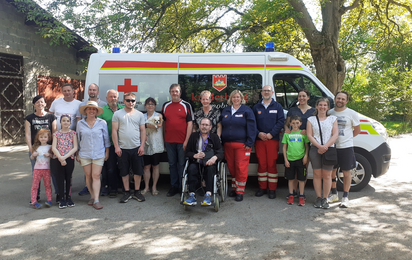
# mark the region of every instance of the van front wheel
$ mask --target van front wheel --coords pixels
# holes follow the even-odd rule
[[[355,169],[351,170],[352,179],[350,191],[354,191],[354,192],[362,190],[369,182],[371,178],[372,172],[372,168],[368,160],[363,156],[357,153],[355,153],[356,161],[357,161],[357,165]],[[337,169],[337,189],[341,191],[343,191],[343,173],[340,168],[339,166]]]

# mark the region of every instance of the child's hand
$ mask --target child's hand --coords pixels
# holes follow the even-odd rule
[[[33,157],[36,157],[40,154],[36,151],[34,151],[32,154]]]
[[[66,160],[61,160],[63,161],[60,161],[62,166],[66,166],[67,164]]]
[[[288,160],[285,160],[285,167],[289,168],[290,166],[290,164]]]
[[[45,153],[44,156],[46,157],[50,157],[50,154],[49,153]]]
[[[308,162],[308,157],[306,154],[303,158],[303,165],[306,165]]]

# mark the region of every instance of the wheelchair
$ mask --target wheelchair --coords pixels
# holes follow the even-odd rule
[[[212,199],[212,205],[215,211],[219,212],[220,202],[224,202],[227,196],[227,174],[225,162],[220,160],[217,164],[217,168],[216,173],[213,178],[214,178],[213,186]],[[185,210],[187,210],[189,206],[182,203],[189,197],[188,169],[190,161],[188,158],[186,161],[183,173],[182,182],[182,190],[180,204],[183,205]],[[201,184],[203,180],[203,173],[201,170],[200,174],[201,178]],[[201,187],[196,190],[196,192],[203,188],[202,184]]]

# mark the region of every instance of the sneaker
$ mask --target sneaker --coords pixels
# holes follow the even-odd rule
[[[131,196],[130,191],[125,191],[124,194],[120,200],[120,203],[126,203],[132,198],[132,194]]]
[[[140,190],[136,190],[132,196],[132,198],[137,200],[137,201],[141,202],[145,201],[145,197],[142,195]]]
[[[327,202],[330,203],[338,202],[339,200],[338,194],[329,194],[328,199],[327,197]]]
[[[204,206],[210,206],[211,204],[211,195],[206,194],[204,197],[204,199],[201,205]]]
[[[265,189],[261,189],[259,188],[255,194],[256,197],[260,197],[267,193],[267,190]]]
[[[293,195],[295,198],[299,196],[298,195],[296,191],[294,189],[293,191]],[[289,199],[289,195],[288,196],[287,194],[286,199]]]
[[[74,207],[75,205],[71,198],[68,198],[66,202],[68,207]]]
[[[289,205],[293,205],[294,199],[294,195],[292,194],[290,194],[288,198],[287,204],[288,203]]]
[[[323,198],[321,202],[321,207],[324,209],[329,209],[330,207],[328,203],[327,198]]]
[[[186,205],[193,206],[197,204],[197,201],[194,193],[190,193],[189,198],[184,201],[183,204]]]
[[[298,206],[304,206],[305,204],[305,197],[301,195],[300,194],[299,199]]]
[[[100,195],[103,196],[108,196],[109,194],[109,190],[107,185],[105,186],[101,189],[101,191]]]
[[[45,204],[47,207],[51,207],[52,206],[52,202],[50,201],[46,201]]]
[[[348,206],[349,201],[348,197],[343,197],[341,202],[340,205],[341,208],[348,208],[349,204]]]
[[[59,209],[63,209],[67,207],[67,204],[65,200],[63,198],[59,203]]]
[[[80,196],[88,195],[89,193],[89,191],[86,185],[78,194]]]
[[[316,208],[321,208],[322,206],[322,198],[318,197],[317,197],[315,202],[313,206]]]
[[[37,202],[31,205],[34,207],[32,208],[39,209],[43,206],[39,203]]]

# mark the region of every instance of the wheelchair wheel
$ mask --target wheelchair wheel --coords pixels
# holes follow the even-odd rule
[[[224,163],[222,163],[220,169],[220,188],[219,190],[220,194],[220,198],[223,203],[226,198],[227,194],[227,181],[226,168]]]
[[[214,195],[214,208],[217,213],[219,211],[220,203],[219,199],[219,195],[215,194]]]

